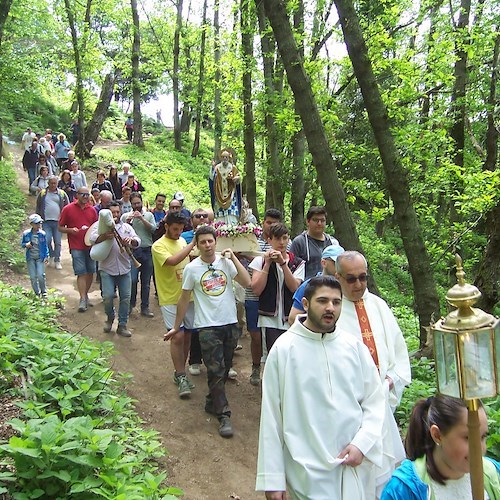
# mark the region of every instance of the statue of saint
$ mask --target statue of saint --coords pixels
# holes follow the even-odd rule
[[[238,169],[233,165],[231,153],[227,150],[223,150],[220,155],[221,162],[210,167],[209,182],[213,209],[216,222],[222,221],[228,224],[238,225],[242,211],[242,202],[240,180]]]

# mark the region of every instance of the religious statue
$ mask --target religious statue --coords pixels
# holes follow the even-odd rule
[[[231,152],[227,150],[223,150],[220,155],[221,162],[210,167],[209,184],[211,194],[212,204],[216,222],[222,221],[227,224],[238,225],[242,211],[242,202],[240,180],[238,169],[233,165]]]

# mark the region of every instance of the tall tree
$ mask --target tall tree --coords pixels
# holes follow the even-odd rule
[[[288,19],[284,4],[273,0],[264,0],[265,12],[270,21],[282,60],[286,71],[287,79],[295,98],[297,105],[297,110],[300,116],[321,189],[324,197],[329,218],[335,225],[336,234],[344,247],[363,252],[362,246],[350,211],[346,200],[345,193],[338,178],[336,164],[329,145],[317,106],[315,98]]]
[[[409,265],[410,273],[412,277],[416,306],[420,324],[420,338],[422,347],[427,339],[427,329],[433,317],[439,317],[439,302],[429,257],[425,245],[420,225],[409,190],[408,174],[403,165],[391,131],[387,111],[381,96],[355,9],[352,0],[335,0],[346,46],[364,101],[383,165],[387,187],[394,204],[394,212],[400,231]]]
[[[243,116],[244,122],[243,138],[245,154],[245,193],[250,207],[257,218],[259,218],[257,200],[255,166],[255,141],[253,109],[252,100],[252,73],[254,57],[253,52],[253,29],[251,19],[250,0],[241,0],[240,6],[241,14],[240,22],[241,24],[241,47],[243,67],[242,78],[243,82],[242,89]]]
[[[204,0],[203,7],[201,34],[200,56],[199,65],[198,80],[197,93],[196,112],[195,135],[191,156],[196,157],[199,151],[201,127],[202,116],[203,112],[202,107],[204,91],[204,84],[205,70],[204,66],[207,30],[208,29],[207,22],[207,0]]]
[[[220,37],[219,9],[220,5],[219,0],[215,0],[214,5],[214,16],[213,20],[214,32],[214,64],[215,68],[214,81],[215,86],[214,95],[214,159],[217,160],[221,148],[222,128],[221,97],[221,71],[220,64],[221,58]]]
[[[141,104],[140,67],[140,29],[139,18],[137,8],[137,0],[131,0],[131,5],[133,24],[132,62],[132,81],[133,103],[134,129],[133,140],[133,144],[139,147],[143,148],[144,146],[142,125]]]
[[[83,66],[82,53],[85,53],[85,48],[90,29],[90,20],[92,0],[87,0],[85,10],[83,25],[83,36],[79,36],[75,15],[70,0],[64,0],[65,8],[71,34],[76,76],[76,99],[78,106],[78,118],[79,130],[78,143],[75,148],[78,155],[82,157],[88,156],[88,152],[86,148],[85,131],[85,107],[83,73]],[[82,47],[80,47],[79,39],[82,38]]]
[[[174,143],[176,151],[181,151],[182,149],[180,124],[179,113],[179,73],[180,39],[182,27],[182,16],[183,0],[177,0],[176,7],[177,11],[174,37],[173,54],[173,64],[172,79],[173,89],[174,107],[173,111],[174,115]]]
[[[264,3],[259,0],[255,0],[256,4],[259,29],[260,35],[263,66],[265,97],[265,114],[267,161],[266,203],[265,201],[266,208],[273,207],[283,212],[283,204],[284,194],[282,184],[282,178],[279,151],[279,144],[278,129],[275,118],[277,107],[277,79],[275,73],[275,65],[274,58],[276,53],[275,42],[271,32],[268,28],[264,7]]]
[[[11,7],[13,2],[13,0],[0,0],[0,48],[1,46],[4,29],[4,26],[6,22]]]

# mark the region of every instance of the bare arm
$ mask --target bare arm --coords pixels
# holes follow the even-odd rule
[[[297,316],[297,315],[305,313],[304,312],[304,310],[302,310],[298,309],[293,306],[292,306],[289,314],[288,321],[288,322],[290,325],[294,323]]]
[[[190,243],[185,247],[177,253],[167,258],[163,264],[163,266],[174,266],[178,264],[186,258],[190,253],[191,252],[195,245],[195,240],[194,237],[191,243]]]
[[[271,263],[270,252],[268,251],[263,255],[264,261],[264,265],[261,270],[253,269],[252,279],[251,286],[253,292],[258,296],[260,296],[264,290],[266,286]]]
[[[251,284],[251,279],[249,273],[235,255],[231,248],[223,250],[222,255],[227,257],[229,256],[236,268],[237,274],[234,279],[238,283],[245,288],[249,287]]]

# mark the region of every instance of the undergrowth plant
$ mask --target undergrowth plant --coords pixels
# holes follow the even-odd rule
[[[144,430],[128,396],[123,392],[123,380],[109,369],[109,358],[112,348],[110,343],[101,344],[80,336],[63,331],[55,321],[56,309],[51,305],[42,308],[36,297],[20,288],[13,288],[0,284],[0,389],[15,396],[24,395],[24,400],[20,405],[24,412],[23,418],[13,420],[11,424],[17,433],[8,443],[0,444],[0,493],[8,493],[16,500],[39,498],[60,499],[64,498],[83,499],[100,498],[127,499],[173,499],[183,492],[163,485],[167,474],[158,472],[157,459],[164,455],[156,431]],[[22,378],[25,382],[23,392],[15,388],[14,378]]]

